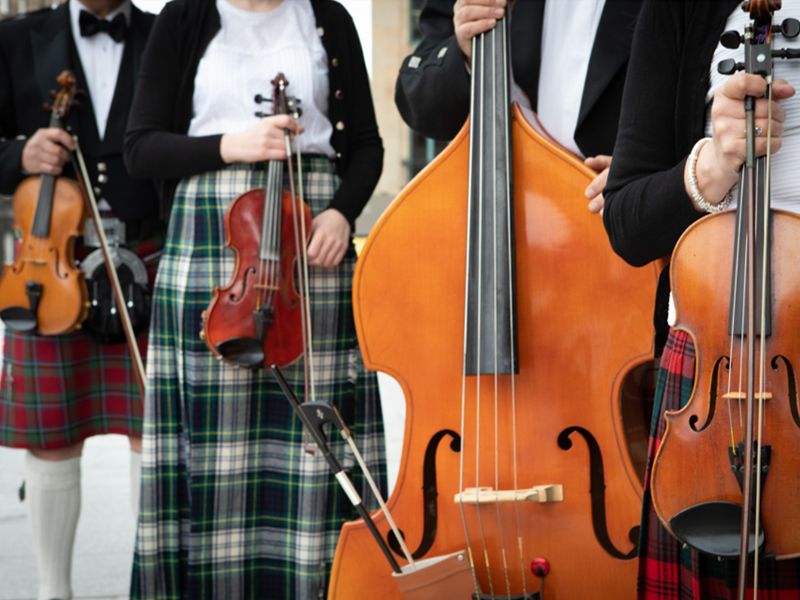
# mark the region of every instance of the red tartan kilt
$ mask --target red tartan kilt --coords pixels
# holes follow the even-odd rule
[[[138,437],[142,435],[143,400],[135,376],[127,344],[101,344],[84,332],[78,331],[67,335],[47,337],[7,332],[4,337],[2,372],[0,376],[0,445],[18,448],[53,450],[72,446],[93,435],[115,433]],[[141,256],[152,254],[160,248],[162,241],[160,237],[141,242],[131,249]],[[147,333],[138,335],[139,347],[144,360],[147,343]]]

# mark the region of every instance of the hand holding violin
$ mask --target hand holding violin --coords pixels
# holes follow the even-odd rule
[[[241,132],[223,134],[220,144],[220,153],[222,158],[226,163],[243,162],[249,163],[265,160],[282,160],[286,158],[286,148],[284,138],[284,133],[286,129],[292,134],[302,133],[303,129],[293,117],[287,114],[279,114],[263,118],[255,125]]]
[[[457,0],[454,6],[454,23],[455,33],[459,46],[467,60],[471,59],[472,38],[479,34],[494,28],[498,20],[505,14],[506,0]]]
[[[28,140],[23,149],[21,160],[23,172],[31,175],[46,174],[61,175],[63,165],[69,161],[69,156],[67,150],[73,150],[75,146],[73,139],[65,130],[55,127],[39,128]]]
[[[739,178],[739,172],[746,158],[746,125],[744,102],[746,96],[756,97],[755,121],[757,137],[756,142],[756,156],[766,155],[769,101],[765,98],[766,82],[763,77],[753,74],[739,73],[729,78],[715,94],[711,112],[714,133],[711,142],[704,145],[699,152],[696,168],[698,187],[707,201],[713,204],[719,203]],[[771,154],[780,150],[785,112],[777,101],[793,96],[796,90],[784,80],[774,80],[773,87],[771,145]],[[685,186],[689,195],[688,173],[684,173]]]

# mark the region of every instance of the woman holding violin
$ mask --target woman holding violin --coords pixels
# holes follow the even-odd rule
[[[363,369],[353,326],[350,290],[355,258],[350,238],[354,221],[372,193],[382,168],[382,152],[362,52],[352,20],[339,3],[329,0],[174,0],[161,12],[145,52],[126,138],[126,161],[133,174],[160,179],[164,202],[171,207],[165,254],[160,265],[155,291],[145,413],[142,515],[138,527],[132,596],[138,598],[233,597],[323,598],[339,529],[355,512],[324,464],[324,457],[306,442],[301,425],[266,369],[247,370],[216,359],[199,334],[213,291],[230,281],[236,263],[233,252],[225,249],[226,211],[238,195],[266,185],[265,161],[287,160],[286,132],[302,147],[302,181],[294,183],[313,213],[308,249],[316,398],[335,404],[352,430],[373,472],[383,473],[383,434],[376,379]],[[300,119],[254,102],[254,96],[270,97],[270,83],[280,72],[288,82],[286,93],[300,100]],[[283,370],[302,397],[303,358]],[[284,171],[284,182],[299,171],[296,161],[292,172]]]
[[[792,303],[784,298],[786,273],[796,270],[796,263],[780,268],[790,257],[791,241],[780,234],[786,222],[794,223],[798,210],[795,166],[800,155],[800,98],[794,93],[800,83],[800,63],[776,57],[769,73],[758,66],[779,48],[798,49],[798,24],[781,20],[800,17],[800,1],[745,3],[751,14],[744,12],[736,0],[710,3],[645,1],[635,35],[614,160],[605,193],[604,221],[614,249],[635,266],[672,254],[672,297],[661,297],[661,318],[673,324],[661,362],[652,423],[643,513],[638,590],[640,598],[714,598],[752,597],[765,598],[796,598],[800,593],[800,563],[796,551],[777,547],[780,529],[792,530],[790,510],[782,526],[766,525],[772,503],[767,498],[780,480],[779,471],[797,454],[778,443],[778,434],[793,433],[792,417],[776,419],[773,413],[783,404],[795,409],[793,362],[799,358],[788,350],[769,357],[768,375],[788,383],[788,394],[778,393],[777,384],[744,392],[735,379],[759,379],[757,370],[744,368],[746,339],[793,340],[798,332],[783,320]],[[755,228],[755,243],[738,243],[746,218],[738,216],[765,199],[761,166],[769,163],[772,216],[768,222],[775,232],[764,236]],[[767,429],[758,429],[752,460],[766,466],[752,468],[754,484],[748,487],[745,451],[746,397],[761,399]],[[667,510],[670,499],[689,491],[704,492],[718,481],[739,493],[727,502],[705,499],[689,502],[676,514]],[[691,464],[669,482],[664,475],[675,464],[673,447],[687,439],[693,458]],[[772,244],[751,269],[736,266],[752,245],[756,254],[766,236]],[[708,528],[709,522],[732,533],[734,545],[711,543]],[[729,444],[699,445],[700,434],[719,426]],[[753,329],[737,329],[748,311],[735,305],[756,305]],[[715,330],[690,319],[706,306],[707,321],[722,324]],[[756,272],[753,300],[742,291],[748,272]],[[750,488],[760,501],[747,510],[742,490]],[[749,513],[751,539],[741,535],[740,517]],[[747,560],[739,570],[745,540],[751,556],[758,545],[758,560]],[[732,521],[721,518],[723,504],[735,508]],[[718,245],[731,249],[731,255],[721,260],[715,252]],[[712,349],[718,337],[727,346],[719,355]],[[773,52],[769,53],[761,45],[774,36]],[[789,480],[796,478],[797,468],[788,464]],[[768,98],[766,75],[774,78]],[[706,469],[708,455],[718,468]],[[721,213],[700,221],[707,213]],[[714,288],[716,280],[728,283]]]

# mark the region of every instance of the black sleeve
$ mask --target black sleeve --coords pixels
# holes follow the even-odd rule
[[[9,195],[13,194],[14,190],[23,177],[21,162],[23,149],[26,142],[24,139],[15,139],[19,133],[15,119],[15,111],[13,101],[13,84],[4,49],[0,48],[0,193]]]
[[[683,176],[686,157],[676,155],[676,97],[682,54],[692,61],[694,53],[681,48],[681,32],[684,25],[683,4],[653,0],[645,0],[634,36],[621,110],[620,124],[610,174],[604,194],[605,200],[603,218],[613,249],[631,265],[639,266],[670,254],[682,232],[703,214],[697,212],[685,190]]]
[[[378,130],[366,67],[362,49],[354,23],[348,13],[343,10],[343,30],[347,41],[349,58],[347,62],[352,70],[345,93],[349,100],[346,104],[345,128],[348,160],[341,174],[341,183],[329,205],[343,214],[352,225],[363,209],[373,192],[382,171],[384,150]]]
[[[395,102],[404,121],[414,130],[424,135],[440,140],[451,140],[463,125],[469,113],[470,81],[464,56],[455,37],[453,21],[453,0],[428,0],[421,12],[419,26],[422,33],[422,41],[412,54],[404,59],[397,79],[395,91]]]
[[[130,175],[134,177],[162,179],[177,179],[221,168],[224,164],[220,152],[220,135],[191,137],[177,130],[178,126],[175,122],[176,104],[181,101],[179,84],[184,78],[183,70],[187,66],[181,63],[181,40],[184,36],[180,27],[180,9],[176,3],[168,3],[157,18],[144,51],[128,122],[124,145],[125,162]]]

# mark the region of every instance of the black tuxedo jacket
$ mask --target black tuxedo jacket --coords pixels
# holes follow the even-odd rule
[[[38,129],[49,125],[50,115],[41,106],[50,99],[48,91],[57,88],[56,78],[63,69],[71,69],[77,76],[79,89],[88,90],[70,29],[69,6],[64,4],[55,9],[48,9],[13,18],[0,23],[0,193],[10,194],[22,179],[21,156],[26,139]],[[131,222],[158,217],[157,191],[151,181],[131,179],[128,175],[122,161],[123,138],[140,58],[155,16],[132,7],[130,24],[104,138],[99,138],[91,100],[88,94],[79,98],[80,105],[72,110],[66,124],[78,135],[97,197],[107,199],[116,217]]]
[[[453,0],[427,0],[420,16],[420,28],[424,37],[412,55],[404,59],[396,84],[395,101],[405,121],[414,129],[427,136],[443,140],[451,139],[459,130],[468,115],[470,86],[464,57],[455,39],[453,21]],[[641,0],[606,0],[590,58],[575,135],[575,140],[584,155],[611,154],[614,146],[630,46]],[[517,0],[511,12],[511,56],[514,79],[529,98],[534,109],[540,94],[558,94],[559,90],[538,90],[544,5],[545,0]]]

